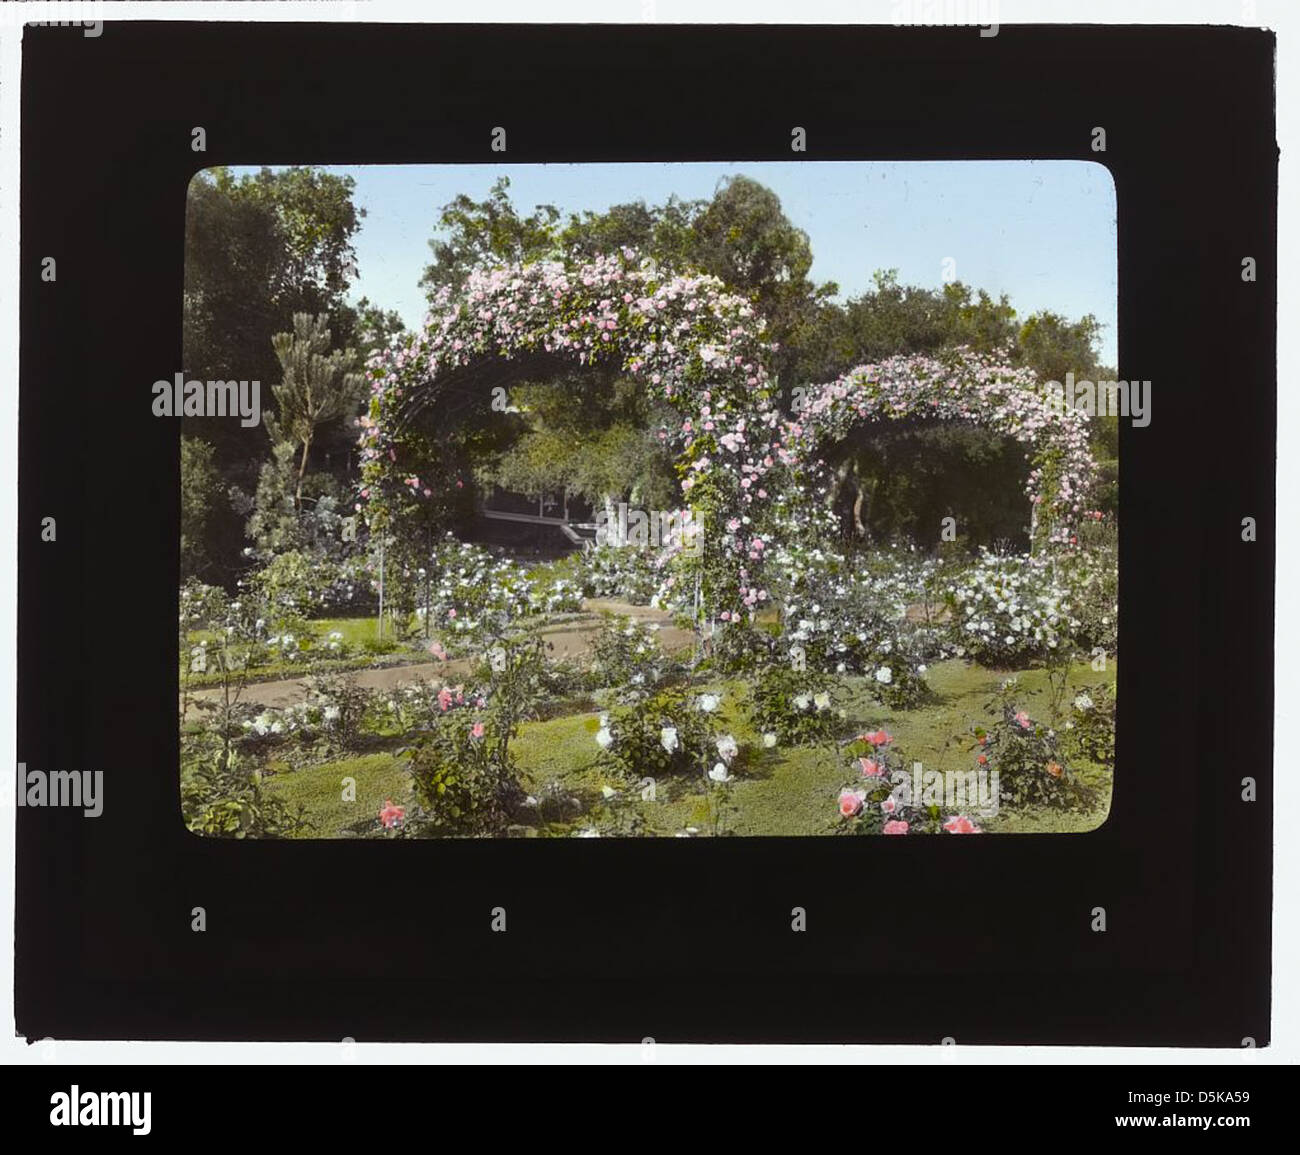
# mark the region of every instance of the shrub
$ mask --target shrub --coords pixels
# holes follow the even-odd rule
[[[392,727],[400,732],[432,729],[449,710],[467,705],[467,700],[464,685],[451,686],[432,680],[418,680],[400,685],[376,702],[376,713],[386,721],[391,720]]]
[[[1072,767],[1056,732],[1033,719],[1015,704],[1016,682],[1009,678],[994,705],[999,709],[1000,719],[989,728],[973,726],[976,755],[987,760],[980,765],[998,773],[1002,797],[1018,807],[1043,806],[1066,810],[1088,810],[1096,803],[1096,791],[1082,781]]]
[[[510,731],[501,728],[499,718],[490,711],[471,708],[452,709],[406,750],[415,791],[423,812],[417,820],[433,835],[485,835],[499,832],[526,797],[519,783],[516,763],[509,749]]]
[[[1066,721],[1063,742],[1070,752],[1107,769],[1113,770],[1115,763],[1115,726],[1116,704],[1114,693],[1110,683],[1101,682],[1080,691],[1073,700],[1070,720]]]
[[[912,708],[925,696],[925,659],[938,652],[928,620],[923,630],[906,621],[907,607],[935,582],[936,564],[898,553],[850,561],[841,555],[815,549],[783,551],[779,556],[785,624],[778,648],[783,654],[798,647],[808,668],[836,674],[857,674],[868,678],[872,695],[891,708]]]
[[[718,695],[700,693],[684,686],[661,690],[639,703],[602,714],[598,725],[592,724],[605,759],[620,771],[625,780],[634,783],[645,777],[664,777],[706,774],[719,763],[729,764],[737,753],[726,744],[719,748],[720,737],[715,719],[720,701]]]
[[[1076,646],[1089,654],[1099,650],[1113,654],[1118,650],[1118,547],[1116,526],[1113,518],[1105,519],[1095,512],[1093,517],[1084,519],[1079,531],[1080,549],[1062,560],[1064,580],[1069,592],[1074,619],[1073,636]]]
[[[582,552],[578,577],[583,595],[588,597],[619,598],[638,605],[650,604],[659,592],[667,575],[662,569],[659,557],[645,550],[602,545]]]
[[[764,743],[768,744],[768,734],[782,745],[803,745],[831,738],[846,715],[839,707],[834,680],[821,672],[801,672],[785,666],[775,665],[765,667],[751,691],[750,715],[754,727],[764,734]]]
[[[592,639],[593,670],[602,685],[613,687],[627,685],[653,687],[662,679],[668,662],[659,645],[655,628],[632,617],[621,618],[605,614],[600,630]]]
[[[956,656],[967,656],[984,665],[1005,668],[1020,666],[1042,659],[1069,646],[1078,623],[1068,587],[1053,574],[1054,561],[1025,555],[996,556],[986,552],[949,584],[948,595],[952,615],[947,628]]]
[[[403,754],[408,757],[420,812],[413,822],[434,835],[480,835],[499,832],[521,810],[527,797],[519,781],[518,767],[510,747],[524,719],[536,716],[537,705],[544,690],[544,643],[535,632],[508,633],[494,639],[480,674],[485,683],[483,690],[469,694],[444,688],[439,691],[439,715]]]
[[[435,550],[430,571],[429,611],[433,624],[446,638],[478,644],[507,628],[515,620],[531,614],[577,611],[581,606],[581,593],[577,585],[562,578],[537,582],[523,567],[480,546],[459,542],[449,535]],[[421,607],[416,612],[421,618],[425,610]]]
[[[303,552],[292,550],[276,556],[251,576],[250,586],[266,604],[270,617],[305,619],[320,609],[334,578],[333,567]]]
[[[256,770],[249,771],[238,753],[225,748],[218,736],[208,733],[193,740],[198,746],[197,754],[186,760],[181,779],[182,814],[188,828],[195,833],[211,836],[241,838],[289,836],[304,824],[302,805],[294,812],[282,801],[266,794],[261,787],[261,774]]]
[[[368,722],[373,716],[376,698],[374,693],[359,686],[354,676],[327,673],[310,676],[307,680],[309,709],[319,712],[321,725],[332,742],[345,749],[355,748],[359,743]]]
[[[937,804],[923,805],[923,798],[915,796],[907,761],[893,745],[893,739],[882,728],[859,736],[844,749],[848,773],[836,799],[838,815],[833,821],[836,833],[856,835],[937,833],[945,828],[941,807]],[[960,832],[980,832],[972,823],[971,829]],[[966,816],[955,815],[948,821],[955,821]]]

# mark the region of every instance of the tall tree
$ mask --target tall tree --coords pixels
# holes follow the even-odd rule
[[[297,167],[236,177],[223,167],[199,173],[190,183],[187,201],[184,331],[185,369],[194,376],[273,379],[275,367],[269,339],[290,324],[294,312],[329,313],[332,321],[348,311],[343,298],[356,269],[351,241],[365,212],[352,206],[353,179]]]
[[[364,377],[353,369],[357,359],[355,349],[331,350],[331,335],[327,316],[298,313],[293,316],[293,331],[275,334],[271,342],[282,369],[280,382],[272,386],[279,413],[268,431],[302,446],[294,497],[295,509],[301,510],[302,483],[306,473],[312,441],[319,425],[349,413],[357,404]]]
[[[462,193],[443,208],[439,218],[441,234],[428,241],[434,258],[426,268],[420,282],[431,299],[441,287],[458,290],[474,267],[486,263],[510,263],[531,260],[553,252],[556,246],[556,225],[560,218],[559,210],[550,205],[540,205],[527,217],[519,217],[509,196],[509,178],[502,176],[495,182],[486,201],[476,202]]]
[[[1044,310],[1030,316],[1019,330],[1019,354],[1022,361],[1034,369],[1041,379],[1064,382],[1067,373],[1072,372],[1076,380],[1096,380],[1100,369],[1097,346],[1102,326],[1091,313],[1073,323],[1060,314]]]
[[[650,430],[668,416],[657,411],[638,382],[598,367],[551,382],[524,384],[511,391],[519,410],[517,436],[479,470],[479,480],[534,497],[559,491],[578,496],[609,511],[623,498],[657,509],[674,508],[681,504],[680,486],[675,474],[674,459]]]
[[[877,270],[872,290],[849,301],[844,310],[850,356],[857,362],[874,362],[898,353],[926,353],[966,344],[981,351],[1014,346],[1017,338],[1016,313],[1005,294],[996,300],[983,290],[973,293],[970,287],[956,281],[937,289],[899,284],[897,270]]]
[[[202,580],[210,576],[209,571],[213,561],[211,542],[213,521],[223,512],[222,505],[225,495],[220,476],[213,463],[212,446],[198,438],[182,436],[181,441],[181,511],[180,550],[182,579],[196,577]]]
[[[396,310],[384,310],[363,296],[356,304],[356,343],[363,361],[368,359],[371,354],[392,344],[394,339],[406,333],[406,326]]]

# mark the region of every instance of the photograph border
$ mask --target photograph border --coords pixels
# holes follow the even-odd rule
[[[991,39],[970,28],[138,24],[87,41],[62,29],[28,29],[24,40],[19,478],[19,758],[29,765],[105,772],[103,817],[24,808],[17,819],[16,1014],[23,1035],[71,1038],[924,1042],[1239,1046],[1268,1042],[1271,883],[1277,152],[1273,131],[1273,35],[1228,28],[1004,27]],[[218,164],[512,163],[790,159],[791,127],[807,128],[807,160],[1078,159],[1103,162],[1116,182],[1119,251],[1119,376],[1162,384],[1149,428],[1121,427],[1119,736],[1111,818],[1090,834],[948,839],[517,840],[365,842],[222,841],[191,836],[180,822],[175,718],[180,429],[149,414],[150,383],[180,369],[185,190],[194,172]],[[356,86],[341,83],[358,58],[383,61]],[[494,125],[510,126],[508,157],[489,151]],[[58,281],[41,281],[40,259],[57,254]],[[190,129],[206,128],[207,152],[192,153]],[[58,519],[57,542],[39,540],[46,516]],[[1093,126],[1106,127],[1106,152],[1091,151]],[[1257,258],[1258,281],[1241,280],[1244,257]],[[508,932],[490,930],[496,907],[508,911]],[[1255,779],[1258,802],[1242,802],[1243,777]],[[807,931],[791,932],[793,908],[806,910]],[[205,909],[207,930],[191,930],[193,908]]]

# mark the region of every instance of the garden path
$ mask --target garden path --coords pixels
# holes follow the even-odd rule
[[[600,614],[607,612],[660,626],[659,641],[666,651],[674,652],[694,644],[692,632],[673,626],[670,613],[613,599],[586,599],[583,604],[584,616],[542,629],[542,635],[552,646],[550,653],[553,658],[580,658],[590,652],[592,640],[601,628]],[[457,658],[444,661],[414,663],[353,671],[349,674],[359,687],[372,690],[391,690],[404,683],[430,679],[452,683],[471,674],[478,659]],[[307,699],[306,675],[302,677],[251,683],[244,688],[239,701],[261,706],[286,707]],[[191,691],[191,700],[220,702],[222,692],[218,687]]]

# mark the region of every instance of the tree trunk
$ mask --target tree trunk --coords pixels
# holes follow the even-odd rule
[[[295,492],[295,510],[301,514],[301,493],[309,455],[310,444],[312,439],[309,435],[304,441],[302,455],[297,477]]]
[[[868,535],[861,516],[866,494],[858,478],[857,483],[857,491],[853,506],[853,518],[855,531],[859,537],[864,538]]]

